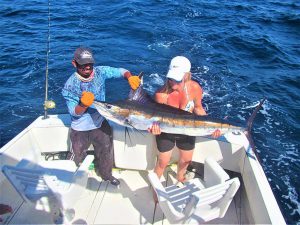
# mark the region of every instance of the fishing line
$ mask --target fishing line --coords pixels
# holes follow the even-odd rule
[[[125,151],[127,140],[127,136],[128,136],[130,143],[130,145],[133,145],[132,142],[129,132],[128,127],[125,127],[125,140],[124,151]]]
[[[239,218],[239,224],[242,224],[242,211],[241,213],[242,209],[242,204],[241,200],[242,196],[241,196],[242,194],[243,188],[244,190],[243,186],[245,185],[243,180],[241,187],[239,191],[239,209],[240,207],[239,211],[240,209],[239,213],[240,217]],[[245,167],[245,163],[246,157],[247,155],[245,151],[245,155],[243,161],[243,165],[242,174],[241,178],[243,179],[244,171]]]
[[[24,201],[19,205],[20,206],[16,208],[18,209],[14,209],[12,213],[12,216],[9,216],[7,220],[9,221],[5,221],[4,219],[3,224],[10,224],[11,222],[15,217],[21,208],[25,203],[25,201]]]

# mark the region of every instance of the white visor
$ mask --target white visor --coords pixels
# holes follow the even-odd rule
[[[167,76],[167,78],[173,79],[179,82],[180,80],[181,82],[186,72],[190,72],[191,67],[191,63],[190,62],[186,57],[182,56],[177,56],[172,59],[170,64],[169,69]]]

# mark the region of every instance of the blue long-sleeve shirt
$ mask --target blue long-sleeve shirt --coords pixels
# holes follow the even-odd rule
[[[81,94],[84,91],[92,92],[95,96],[95,100],[100,101],[105,101],[105,80],[111,78],[116,78],[123,77],[123,75],[127,70],[121,68],[117,68],[106,66],[98,66],[94,68],[94,78],[89,82],[83,82],[77,77],[75,73],[68,79],[62,91],[62,94],[65,99],[67,104],[68,110],[71,116],[71,128],[78,131],[85,131],[95,129],[101,127],[102,122],[104,118],[95,108],[92,104],[83,114],[77,115],[75,111],[75,108],[78,104],[80,100]]]

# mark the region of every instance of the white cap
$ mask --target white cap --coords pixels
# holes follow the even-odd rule
[[[186,72],[190,72],[191,67],[191,63],[190,62],[186,57],[182,56],[176,56],[171,60],[168,73],[167,76],[167,78],[169,78],[173,79],[177,81],[181,81],[183,78]]]

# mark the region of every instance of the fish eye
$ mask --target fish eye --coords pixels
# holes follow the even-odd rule
[[[106,106],[106,108],[111,109],[113,107],[109,104],[105,104]]]

